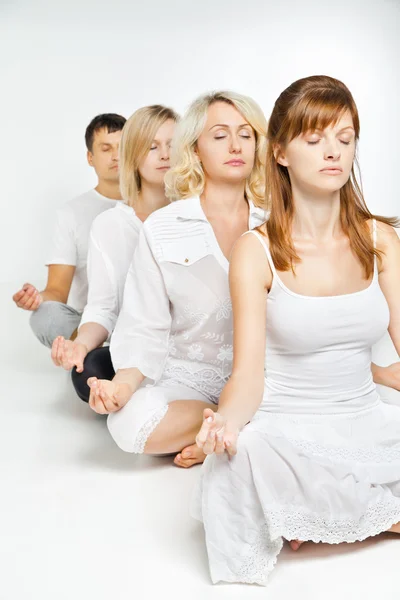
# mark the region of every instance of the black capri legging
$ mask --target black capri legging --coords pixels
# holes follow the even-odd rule
[[[96,377],[99,379],[105,379],[110,380],[114,377],[115,373],[112,365],[109,347],[105,346],[106,347],[97,348],[87,354],[84,363],[84,369],[82,373],[77,373],[75,366],[72,370],[71,375],[72,382],[76,392],[80,399],[86,402],[89,402],[90,389],[86,381],[91,377]]]

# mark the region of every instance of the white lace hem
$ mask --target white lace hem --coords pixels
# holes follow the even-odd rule
[[[384,447],[383,445],[372,447],[347,447],[327,446],[311,441],[287,438],[290,443],[308,456],[324,458],[343,463],[351,462],[362,463],[376,463],[376,464],[400,462],[400,447]]]
[[[391,498],[391,500],[380,502],[368,508],[363,516],[357,521],[351,518],[333,519],[293,507],[287,506],[281,509],[276,506],[268,508],[264,507],[267,523],[262,524],[255,543],[251,545],[235,577],[229,581],[261,585],[265,587],[269,575],[274,567],[283,544],[283,539],[330,543],[328,544],[351,543],[375,536],[387,530],[396,523],[400,522],[400,498]]]
[[[142,426],[137,435],[134,443],[133,450],[134,453],[141,454],[143,453],[148,438],[158,425],[164,417],[168,409],[168,405],[161,408],[153,413],[152,417]]]
[[[208,367],[195,370],[191,370],[183,365],[170,365],[165,368],[161,381],[162,385],[169,386],[173,386],[178,383],[198,391],[208,397],[211,402],[217,404],[221,393],[229,377],[225,377],[217,370]]]

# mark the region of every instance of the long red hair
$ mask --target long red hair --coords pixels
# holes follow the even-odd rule
[[[338,122],[342,115],[347,111],[351,113],[357,143],[360,131],[359,117],[357,107],[349,90],[341,81],[327,76],[310,76],[296,81],[283,91],[275,103],[269,122],[267,137],[268,143],[266,166],[266,203],[270,210],[270,216],[267,225],[267,231],[270,249],[276,268],[281,271],[294,270],[294,265],[300,261],[293,244],[291,232],[294,213],[294,205],[290,180],[287,168],[278,163],[274,154],[277,148],[283,148],[296,137],[314,129],[323,129]],[[399,225],[398,219],[374,215],[367,208],[360,185],[357,181],[354,167],[359,165],[355,156],[350,178],[340,190],[340,217],[343,230],[350,240],[350,246],[362,264],[367,279],[373,274],[374,255],[380,257],[381,253],[373,247],[373,243],[367,221],[372,218],[395,227]]]

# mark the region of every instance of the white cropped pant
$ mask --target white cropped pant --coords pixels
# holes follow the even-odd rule
[[[169,403],[178,400],[199,400],[212,405],[216,404],[205,395],[191,388],[179,384],[173,385],[164,385],[160,382],[155,385],[147,385],[138,389],[127,404],[117,412],[109,414],[107,422],[109,431],[114,440],[123,451],[134,453],[143,453],[148,438],[167,413]]]

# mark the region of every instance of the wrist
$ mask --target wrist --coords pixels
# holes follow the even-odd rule
[[[385,385],[384,378],[385,380],[384,374],[385,376],[385,368],[377,365],[374,365],[372,372],[373,374],[373,379],[376,384],[381,385]]]
[[[79,345],[82,347],[86,354],[88,354],[90,350],[89,349],[88,344],[83,340],[79,338],[79,335],[78,335],[73,342],[74,344]]]

